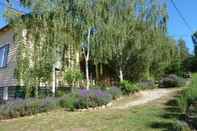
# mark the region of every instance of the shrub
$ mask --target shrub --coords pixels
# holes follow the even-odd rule
[[[183,91],[181,97],[180,95],[177,99],[178,106],[182,113],[186,113],[190,106],[196,101],[197,101],[197,89],[196,87],[193,87],[189,88]],[[195,82],[191,85],[193,86],[194,85],[194,86],[197,84],[193,84],[195,83]]]
[[[32,115],[37,113],[46,112],[54,109],[59,107],[59,99],[51,98],[40,99],[30,98],[32,99],[28,99],[24,100],[20,99],[6,103],[6,104],[0,106],[0,119],[7,119],[19,117],[24,116]]]
[[[178,106],[181,112],[182,113],[186,113],[188,106],[188,101],[186,96],[185,95],[181,95],[181,96],[177,98],[177,100]]]
[[[115,99],[119,98],[122,94],[122,92],[120,88],[116,87],[112,87],[108,89],[107,92],[112,95],[113,99]]]
[[[185,113],[183,114],[188,117],[187,118],[186,120],[191,127],[197,128],[197,102],[196,104],[197,100],[197,83],[196,78],[197,80],[197,74],[195,74],[194,76],[193,74],[193,79],[191,84],[188,86],[191,88],[188,88],[184,90],[183,89],[182,95],[177,98],[177,100],[178,106],[182,113]]]
[[[37,113],[43,112],[47,112],[55,109],[60,107],[59,103],[60,99],[52,97],[48,97],[44,99],[39,100],[41,101],[41,104],[39,106],[39,112]]]
[[[152,80],[142,80],[144,81],[140,81],[138,84],[139,87],[143,89],[152,89],[157,87],[154,81]]]
[[[139,90],[136,85],[136,84],[130,82],[126,80],[122,81],[120,84],[121,88],[121,92],[122,90],[123,94],[128,95],[131,93],[134,93],[138,91]]]
[[[81,80],[83,80],[83,75],[79,69],[67,69],[64,74],[64,80],[66,80],[66,81],[69,85],[74,86],[74,84],[77,84],[75,83]]]
[[[193,128],[197,129],[197,101],[194,101],[193,104],[192,104],[188,107],[187,114],[187,121]]]
[[[187,78],[192,78],[192,74],[189,72],[184,72],[183,74],[183,78],[189,79]]]
[[[178,60],[173,61],[165,70],[165,74],[175,74],[179,76],[182,76],[184,72],[183,73],[184,70],[183,65],[182,65],[180,60],[176,59]]]
[[[68,95],[64,97],[60,100],[60,105],[62,108],[66,108],[71,111],[74,111],[76,105],[77,99],[75,95],[71,94]]]
[[[175,131],[191,131],[190,127],[189,126],[186,122],[182,121],[176,121],[176,123],[172,126],[172,130]]]
[[[108,93],[105,91],[104,91],[97,89],[92,89],[88,90],[84,89],[81,89],[81,91],[80,89],[77,97],[78,99],[76,104],[76,108],[82,109],[85,108],[91,107],[95,107],[108,104],[112,99],[112,95]]]
[[[56,97],[63,97],[65,94],[65,92],[61,90],[57,90],[55,94]]]
[[[185,85],[186,81],[186,80],[182,78],[172,74],[173,75],[170,75],[166,77],[164,77],[164,78],[160,80],[159,85],[159,87],[164,88],[179,87],[181,87]]]
[[[110,85],[107,83],[103,81],[101,82],[97,82],[96,85],[92,86],[92,87],[101,89],[102,90],[106,90]]]

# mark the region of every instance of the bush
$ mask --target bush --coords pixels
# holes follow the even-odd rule
[[[75,95],[71,94],[68,95],[64,97],[60,100],[60,105],[62,108],[66,108],[71,111],[74,111],[76,105],[77,99]]]
[[[197,129],[197,101],[194,101],[193,104],[191,104],[188,108],[186,116],[187,114],[187,121],[193,128]]]
[[[188,106],[188,101],[186,96],[185,95],[181,95],[181,96],[177,98],[177,100],[178,106],[181,112],[182,113],[186,113]]]
[[[165,70],[165,74],[175,74],[179,76],[182,76],[184,72],[183,73],[184,69],[183,66],[180,60],[176,59],[178,60],[173,61]]]
[[[14,101],[7,102],[6,104],[0,106],[0,120],[13,118],[25,116],[36,114],[36,113],[47,112],[54,109],[62,107],[70,110],[71,112],[75,109],[81,109],[85,108],[94,107],[105,105],[112,101],[112,95],[106,91],[103,91],[99,89],[91,89],[89,90],[83,89],[79,90],[75,90],[75,92],[73,92],[65,96],[57,98],[53,97],[50,97],[43,99],[32,98],[28,99],[18,99]],[[119,95],[119,94],[114,93],[114,94]]]
[[[112,87],[108,89],[107,92],[112,95],[113,99],[115,99],[119,98],[122,94],[122,92],[120,88],[116,87]]]
[[[125,80],[120,83],[121,88],[121,92],[122,90],[123,94],[128,95],[132,93],[134,93],[140,90],[137,88],[137,85],[130,82],[126,80]]]
[[[186,120],[191,127],[196,128],[197,128],[197,87],[196,89],[197,85],[197,74],[195,74],[194,76],[193,74],[193,79],[191,84],[189,86],[190,88],[185,89],[177,99],[178,106],[181,111],[181,113],[185,113],[183,114],[188,117],[187,118]]]
[[[182,78],[172,74],[173,75],[170,75],[166,77],[164,77],[164,78],[160,80],[159,85],[159,87],[164,88],[179,87],[181,87],[185,85],[186,81],[186,80]]]
[[[186,122],[182,121],[176,121],[176,122],[173,126],[172,128],[174,128],[171,130],[176,131],[191,131],[191,129],[190,129],[188,124]]]
[[[192,78],[192,74],[189,72],[184,72],[183,74],[183,78],[189,79],[187,78]]]
[[[61,90],[57,90],[55,93],[56,98],[57,97],[61,97],[65,96],[65,92]]]
[[[76,108],[82,109],[84,108],[95,107],[108,104],[111,100],[112,102],[112,95],[108,93],[105,91],[104,91],[97,89],[92,89],[88,90],[84,89],[80,89],[82,90],[79,90],[77,97],[78,99],[76,103]]]
[[[12,101],[0,106],[0,119],[7,119],[19,117],[24,116],[32,115],[37,113],[46,112],[54,109],[59,107],[59,99],[50,98],[40,99],[30,98],[32,99],[21,100],[23,99],[17,99],[19,100]]]
[[[64,80],[71,86],[75,86],[73,85],[77,83],[75,82],[79,82],[77,81],[83,80],[83,75],[79,69],[67,69],[64,74]]]
[[[186,113],[186,112],[191,105],[196,101],[197,101],[197,90],[195,82],[193,80],[193,82],[192,86],[195,86],[193,87],[192,87],[185,89],[182,93],[182,95],[177,98],[177,102],[179,107],[182,112],[182,113]]]
[[[152,80],[142,80],[144,81],[140,81],[138,84],[139,87],[143,89],[152,89],[157,87],[154,81]]]

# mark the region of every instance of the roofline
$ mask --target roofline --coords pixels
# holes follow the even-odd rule
[[[8,23],[7,25],[6,25],[1,28],[0,27],[0,32],[5,30],[9,28],[10,27]]]

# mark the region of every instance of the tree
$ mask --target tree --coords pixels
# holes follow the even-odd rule
[[[183,39],[179,39],[178,42],[178,50],[180,59],[182,62],[186,60],[189,56],[189,52],[187,46],[186,48],[186,44],[184,40]]]
[[[192,40],[194,44],[194,53],[196,57],[197,55],[197,32],[195,32],[192,36]]]
[[[145,0],[136,1],[130,0],[53,0],[55,1],[47,0],[42,1],[38,0],[33,1],[27,0],[22,0],[23,4],[32,9],[32,14],[21,18],[11,19],[16,33],[16,40],[19,44],[18,63],[18,72],[19,78],[23,79],[28,87],[38,86],[40,82],[49,83],[53,72],[53,68],[57,61],[61,61],[62,65],[62,73],[67,68],[74,70],[79,68],[79,54],[83,54],[81,58],[85,60],[86,88],[88,89],[90,84],[89,73],[90,72],[89,67],[90,61],[96,65],[108,65],[114,73],[115,77],[121,81],[125,79],[136,81],[146,79],[151,79],[158,78],[165,73],[166,68],[173,64],[173,62],[178,59],[176,42],[166,35],[168,16],[165,2],[160,2],[156,0],[152,0],[148,2]],[[180,43],[181,58],[185,59],[186,53],[185,46]],[[22,34],[25,28],[27,31],[24,38]],[[29,52],[29,45],[31,45],[33,50]],[[26,79],[30,77],[32,79]]]
[[[28,2],[28,6],[33,10],[31,14],[16,18],[16,17],[9,16],[9,20],[12,24],[16,34],[16,42],[19,46],[18,45],[17,64],[17,72],[18,80],[20,81],[22,80],[27,90],[28,89],[35,88],[37,91],[37,88],[40,84],[42,82],[49,84],[52,76],[54,66],[57,61],[62,61],[63,65],[65,61],[65,52],[72,54],[74,50],[80,47],[79,36],[76,36],[77,32],[74,31],[79,28],[79,24],[76,21],[74,12],[75,12],[74,6],[72,1],[49,1],[33,1],[33,5],[30,1],[22,1],[24,2]],[[69,58],[69,66],[71,62]],[[65,11],[69,8],[68,12]]]

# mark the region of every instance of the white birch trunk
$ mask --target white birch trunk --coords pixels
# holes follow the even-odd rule
[[[3,100],[7,101],[8,99],[8,87],[4,87],[3,90]]]
[[[55,95],[56,83],[56,79],[55,66],[53,66],[52,79],[52,91],[53,95]]]
[[[86,86],[87,90],[89,90],[90,83],[89,76],[89,67],[88,60],[84,60],[86,61],[86,67],[85,65],[86,69],[86,83],[87,81]]]
[[[87,55],[85,56],[85,60],[86,66],[85,64],[86,72],[86,80],[87,84],[86,87],[88,91],[89,89],[90,84],[89,73],[89,65],[88,61],[89,63],[90,51],[90,38],[91,32],[91,28],[89,28],[88,33],[88,38],[87,39],[88,41],[87,45],[88,43],[87,48]]]
[[[123,77],[123,72],[121,67],[120,66],[119,72],[119,76],[120,82],[124,80]]]

